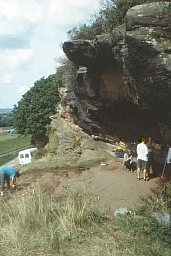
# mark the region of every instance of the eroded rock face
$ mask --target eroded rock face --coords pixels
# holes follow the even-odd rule
[[[170,105],[171,87],[171,25],[171,14],[168,13],[161,21],[157,20],[157,16],[161,11],[164,5],[164,2],[140,5],[132,8],[128,11],[126,18],[126,33],[125,42],[127,45],[127,58],[125,58],[125,69],[126,79],[128,83],[128,90],[133,92],[131,97],[137,98],[138,103],[142,106],[146,107],[147,106],[151,107],[151,101],[156,104],[160,101],[168,101]]]
[[[107,138],[122,138],[134,140],[141,135],[151,136],[158,141],[168,141],[169,135],[165,136],[162,127],[169,132],[171,125],[171,31],[171,13],[168,12],[161,20],[156,19],[163,7],[168,5],[167,1],[136,6],[130,9],[127,13],[125,24],[116,28],[111,34],[96,36],[95,40],[76,40],[64,42],[63,49],[68,58],[79,66],[77,73],[74,92],[69,92],[70,98],[66,93],[63,113],[68,107],[67,114],[81,127],[88,133],[92,135],[97,135],[104,140]]]

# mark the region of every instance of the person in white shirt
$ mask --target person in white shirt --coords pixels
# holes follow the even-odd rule
[[[137,145],[137,168],[138,166],[137,171],[137,181],[141,180],[140,179],[140,172],[142,168],[143,171],[143,180],[146,181],[146,176],[148,160],[148,149],[146,145],[146,139],[144,138],[142,138],[142,142],[141,143]]]
[[[168,150],[168,151],[166,159],[167,167],[167,171],[166,175],[169,177],[171,177],[171,143],[169,143],[167,144]]]

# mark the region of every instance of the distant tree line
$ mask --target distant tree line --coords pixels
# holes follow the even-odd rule
[[[4,113],[2,111],[0,114],[0,127],[8,127],[13,126],[13,116],[12,111],[10,112],[5,113],[7,112]]]

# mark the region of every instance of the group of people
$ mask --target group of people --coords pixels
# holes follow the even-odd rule
[[[138,182],[141,178],[140,179],[141,170],[143,173],[143,180],[146,181],[148,176],[148,180],[149,180],[150,172],[150,168],[151,168],[153,173],[154,169],[153,171],[154,156],[155,144],[153,140],[150,137],[147,142],[146,138],[142,138],[141,143],[140,142],[137,146],[136,152],[137,150],[137,180]],[[133,168],[134,164],[133,159],[133,154],[131,150],[128,150],[124,155],[124,166],[125,166],[127,171],[129,172],[133,172]],[[168,151],[166,159],[166,170],[169,174],[171,177],[171,143],[167,143]]]
[[[0,169],[0,177],[1,191],[1,195],[3,195],[5,190],[11,189],[10,188],[10,179],[12,182],[12,188],[15,188],[16,178],[19,178],[20,177],[20,173],[19,173],[18,169],[14,169],[13,167],[7,166],[2,166]]]

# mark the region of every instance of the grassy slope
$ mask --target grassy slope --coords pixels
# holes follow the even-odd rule
[[[30,145],[30,137],[28,136],[29,137],[24,137],[17,135],[2,135],[1,133],[0,138],[0,155],[3,154],[8,153],[14,150],[17,150],[25,146]]]
[[[93,197],[87,193],[81,193],[73,194],[68,191],[66,197],[63,201],[58,202],[54,202],[50,196],[39,193],[31,195],[26,193],[20,198],[0,198],[0,206],[1,210],[0,221],[1,225],[0,234],[1,239],[0,243],[1,251],[1,255],[25,256],[38,255],[44,256],[46,255],[89,256],[126,256],[170,256],[170,249],[171,243],[168,226],[161,226],[154,220],[150,216],[150,211],[146,216],[142,216],[141,219],[136,219],[132,216],[121,216],[120,218],[108,217],[97,211],[93,206]]]

